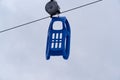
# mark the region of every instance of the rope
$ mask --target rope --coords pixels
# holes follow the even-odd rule
[[[0,33],[6,32],[17,28],[22,27],[26,25],[40,21],[46,19],[50,17],[51,16],[48,16],[35,20],[22,24],[14,27],[3,30],[0,31]],[[97,3],[98,2],[102,1],[103,0],[98,0],[96,1],[82,5],[68,10],[61,12],[60,14],[72,11],[86,6]]]

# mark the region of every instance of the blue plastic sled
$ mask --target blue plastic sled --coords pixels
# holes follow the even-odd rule
[[[53,17],[51,21],[49,26],[47,39],[46,54],[46,58],[47,60],[50,59],[50,56],[63,56],[64,59],[68,59],[69,58],[70,48],[70,40],[71,32],[69,23],[67,19],[65,18],[67,17]],[[55,21],[61,21],[62,22],[62,26],[63,28],[59,30],[55,30],[53,29],[53,25]]]

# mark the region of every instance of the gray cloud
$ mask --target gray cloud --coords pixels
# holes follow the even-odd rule
[[[70,23],[72,32],[71,39],[71,51],[69,60],[65,61],[62,57],[53,57],[48,61],[45,60],[45,52],[46,44],[47,30],[49,25],[50,19],[43,20],[43,21],[32,24],[4,33],[0,34],[0,80],[56,80],[119,80],[120,78],[120,65],[119,61],[120,51],[120,36],[119,28],[120,24],[119,22],[120,20],[120,15],[119,17],[120,12],[119,10],[120,6],[117,0],[108,0],[101,2],[84,8],[67,13],[61,14],[61,16],[66,16],[68,19]],[[36,19],[49,15],[45,12],[44,8],[45,4],[46,4],[47,0],[36,0],[32,1],[28,0],[2,0],[0,4],[0,30],[1,30]],[[91,0],[84,1],[72,0],[71,1],[65,0],[66,1],[60,0],[56,0],[59,2],[62,11],[89,2],[91,2]]]

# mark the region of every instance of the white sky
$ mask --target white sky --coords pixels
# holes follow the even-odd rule
[[[120,80],[120,24],[120,0],[103,0],[103,1],[83,8],[70,12],[60,15],[62,16],[66,16],[70,23],[72,35],[71,36],[71,50],[69,60],[65,60],[61,57],[52,57],[48,62],[45,58],[46,40],[47,36],[47,32],[50,20],[51,19],[48,19],[28,25],[20,28],[3,33],[0,34],[0,80]],[[0,0],[0,30],[2,30],[8,28],[27,22],[47,16],[48,16],[44,9],[45,4],[50,0]],[[61,8],[61,11],[65,10],[81,5],[94,1],[95,0],[57,0]]]

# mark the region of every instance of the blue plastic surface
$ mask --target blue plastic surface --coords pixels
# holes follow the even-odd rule
[[[50,56],[63,56],[63,58],[67,60],[69,58],[70,48],[70,43],[71,31],[69,23],[67,19],[65,18],[67,17],[52,17],[52,19],[49,26],[47,39],[46,52],[46,58],[47,60],[50,59]],[[57,30],[53,29],[53,26],[54,22],[55,22],[58,21],[62,22],[62,26],[63,28],[59,30]]]

